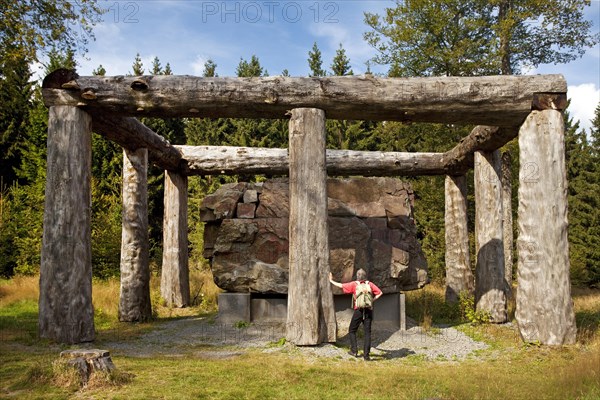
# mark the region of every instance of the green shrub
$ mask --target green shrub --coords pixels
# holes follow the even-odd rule
[[[490,322],[491,316],[489,312],[482,310],[476,310],[474,296],[467,291],[461,291],[459,295],[459,305],[460,309],[461,317],[464,321],[470,322],[472,324],[477,325]]]

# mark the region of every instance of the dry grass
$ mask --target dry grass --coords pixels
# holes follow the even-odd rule
[[[1,307],[21,301],[33,300],[37,302],[39,297],[39,277],[35,276],[17,276],[9,280],[4,280],[0,281],[0,307]]]
[[[581,344],[587,344],[594,345],[600,348],[600,290],[596,289],[582,288],[574,288],[572,291],[573,298],[578,330],[577,335],[577,342]]]

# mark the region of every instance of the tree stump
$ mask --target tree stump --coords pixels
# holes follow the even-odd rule
[[[109,352],[105,350],[93,349],[88,350],[66,350],[61,352],[60,355],[61,360],[65,360],[67,365],[76,369],[79,374],[81,385],[84,386],[88,383],[92,375],[97,372],[110,373],[116,369],[113,363]]]

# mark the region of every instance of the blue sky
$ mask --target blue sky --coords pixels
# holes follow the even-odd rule
[[[322,53],[323,67],[329,71],[333,56],[341,43],[345,49],[355,74],[365,73],[367,61],[376,53],[363,39],[363,33],[369,29],[363,22],[363,12],[382,13],[386,7],[394,7],[393,0],[349,0],[331,1],[297,0],[236,1],[176,0],[153,0],[119,1],[109,0],[103,5],[109,9],[102,22],[95,27],[96,42],[90,43],[86,59],[79,59],[79,75],[88,75],[101,64],[106,68],[108,75],[120,75],[130,73],[135,54],[140,53],[146,70],[150,69],[153,58],[158,56],[163,66],[168,62],[175,74],[201,75],[205,61],[211,59],[216,63],[218,76],[235,76],[235,70],[241,58],[248,60],[254,55],[258,56],[262,65],[270,75],[278,75],[286,68],[292,76],[306,76],[309,72],[307,60],[309,51],[316,41]],[[569,83],[569,96],[572,100],[569,112],[587,128],[596,106],[600,101],[600,46],[596,46],[575,62],[559,65],[544,65],[527,73],[562,73]],[[598,32],[600,24],[600,0],[593,0],[585,15],[594,22],[593,32]],[[371,65],[372,72],[386,72],[386,67]]]

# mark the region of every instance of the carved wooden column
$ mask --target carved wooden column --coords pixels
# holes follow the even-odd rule
[[[550,345],[572,344],[576,340],[576,328],[570,286],[570,266],[567,235],[568,222],[567,217],[567,186],[565,160],[564,125],[562,113],[556,110],[532,111],[521,127],[519,134],[520,157],[518,226],[519,232],[517,244],[518,254],[518,287],[516,299],[516,317],[521,335],[526,342],[537,342]]]
[[[289,181],[290,203],[289,230],[289,271],[287,325],[286,338],[296,345],[314,345],[325,342],[334,342],[336,338],[336,320],[332,292],[328,278],[329,268],[329,254],[328,237],[325,138],[325,112],[318,109],[303,108],[292,110],[289,126]]]
[[[512,158],[510,153],[507,151],[501,155],[502,187],[503,228],[504,233],[503,236],[504,254],[505,266],[505,279],[507,286],[507,296],[512,292],[513,260],[513,246],[514,242],[513,231],[512,204],[512,177],[511,164]]]
[[[506,293],[507,289],[505,279],[503,236],[502,189],[500,176],[501,168],[499,150],[491,152],[476,151],[475,156],[475,192],[476,214],[475,228],[477,261],[475,275],[475,301],[477,310],[488,311],[491,317],[491,322],[499,323],[507,321],[507,300]]]
[[[92,299],[91,228],[91,116],[79,108],[68,106],[54,106],[49,109],[47,164],[47,174],[44,213],[44,226],[40,273],[39,318],[39,336],[63,343],[75,343],[91,341],[95,338]]]
[[[466,176],[446,176],[445,183],[445,242],[446,250],[445,254],[446,270],[446,290],[445,297],[447,302],[454,303],[458,301],[459,295],[462,291],[474,294],[474,281],[470,263],[468,229],[467,222],[467,185]]]
[[[149,320],[152,316],[150,294],[149,246],[148,227],[148,206],[147,183],[148,152],[145,147],[134,151],[123,149],[123,179],[122,200],[123,204],[122,221],[122,240],[121,245],[120,284],[119,320],[127,322],[140,322]]]
[[[163,241],[163,260],[161,282],[161,294],[169,306],[184,307],[189,305],[190,299],[188,257],[187,221],[188,183],[187,177],[171,171],[165,171],[164,206]]]

